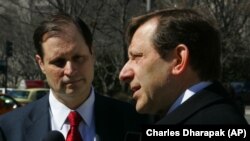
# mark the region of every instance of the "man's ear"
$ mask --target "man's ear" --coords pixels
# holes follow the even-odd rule
[[[35,56],[36,61],[38,64],[42,72],[45,74],[46,72],[44,68],[44,64],[42,59],[37,53]]]
[[[179,46],[178,44],[176,48],[175,46],[174,53],[175,63],[173,69],[172,68],[172,72],[174,75],[178,75],[180,74],[185,70],[186,70],[188,64],[189,58],[189,51],[186,45],[184,44],[179,44]]]

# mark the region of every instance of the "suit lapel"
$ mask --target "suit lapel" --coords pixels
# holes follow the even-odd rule
[[[180,124],[184,121],[189,117],[196,113],[196,112],[200,110],[206,106],[213,103],[221,100],[225,97],[221,96],[218,95],[220,94],[224,94],[226,93],[219,84],[215,83],[202,90],[189,99],[181,105],[175,110],[173,112],[166,116],[156,123],[157,124]]]
[[[101,141],[112,141],[121,140],[117,138],[121,137],[123,134],[123,130],[122,130],[124,127],[123,122],[123,115],[118,115],[123,113],[118,113],[118,111],[114,111],[115,108],[113,107],[114,102],[97,94],[96,93],[95,106],[95,118],[96,132],[98,136],[99,136]],[[119,123],[121,124],[116,124]]]
[[[95,117],[96,131],[97,135],[101,138],[107,135],[108,133],[108,132],[107,128],[111,128],[109,127],[110,125],[108,124],[110,124],[108,116],[105,116],[109,113],[105,112],[106,111],[105,106],[102,106],[106,104],[105,103],[98,94],[96,94],[95,101]]]
[[[26,131],[25,136],[25,141],[39,141],[43,139],[41,138],[44,138],[50,130],[50,121],[49,108],[48,95],[35,103],[37,104],[34,104],[34,108],[31,111],[28,117],[25,126],[25,130],[23,131]]]
[[[101,103],[100,105],[101,100],[100,102],[99,97],[96,93],[95,96],[95,105],[94,109],[95,117],[96,133],[100,136],[102,136],[103,132],[105,132],[105,130],[102,130],[106,128],[102,128],[106,126],[102,123],[105,123],[100,121],[102,120],[100,118],[102,115],[103,114],[101,108],[100,110]],[[103,120],[105,120],[104,118]]]

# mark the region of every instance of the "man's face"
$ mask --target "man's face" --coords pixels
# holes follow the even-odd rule
[[[121,70],[119,78],[123,81],[128,82],[133,93],[133,97],[136,101],[136,110],[141,113],[156,113],[160,112],[165,111],[169,104],[171,97],[169,94],[173,88],[169,82],[171,78],[171,68],[172,66],[170,61],[167,61],[160,57],[159,53],[155,49],[152,43],[152,36],[157,26],[157,19],[152,19],[144,24],[135,32],[128,50],[129,59]]]
[[[57,98],[62,99],[69,99],[69,98],[81,100],[85,100],[89,95],[94,74],[94,56],[90,52],[88,47],[85,42],[85,41],[78,31],[74,25],[68,25],[64,27],[64,31],[54,36],[48,37],[45,33],[42,45],[44,54],[44,58],[42,58],[38,55],[35,56],[39,64],[41,69],[46,76],[49,85]]]

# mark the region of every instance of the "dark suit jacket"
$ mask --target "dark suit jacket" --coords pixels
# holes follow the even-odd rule
[[[203,90],[202,90],[189,99],[172,112],[167,115],[157,122],[157,124],[211,124],[247,124],[247,122],[243,115],[239,110],[238,108],[232,100],[230,100],[229,95],[226,91],[218,82],[215,82],[209,86]]]
[[[46,96],[39,100],[25,106],[17,109],[4,115],[0,119],[0,141],[4,140],[5,141],[41,141],[48,133],[51,130],[49,108],[48,96]],[[144,116],[138,115],[134,109],[130,104],[125,103],[101,96],[97,94],[94,106],[95,117],[96,127],[96,132],[99,137],[101,141],[123,141],[127,132],[134,131],[138,132],[140,124],[148,120]],[[2,140],[1,139],[2,134]]]

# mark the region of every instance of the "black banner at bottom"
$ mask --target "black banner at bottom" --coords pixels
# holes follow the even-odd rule
[[[183,126],[175,125],[143,125],[142,128],[140,141],[163,141],[182,138],[187,139],[210,140],[238,140],[236,141],[245,140],[250,140],[250,126],[248,125],[241,126],[241,125],[207,125],[209,126],[201,125],[181,125]]]

